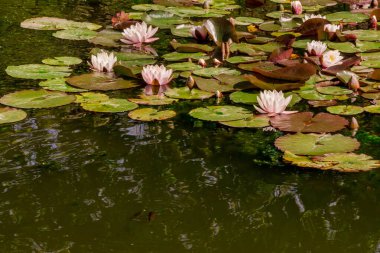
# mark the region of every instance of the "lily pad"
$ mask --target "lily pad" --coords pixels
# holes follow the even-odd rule
[[[356,139],[338,134],[330,135],[332,134],[308,134],[299,133],[291,135],[289,134],[278,138],[275,142],[275,146],[283,152],[288,151],[296,155],[322,155],[330,153],[340,153],[351,152],[359,148],[360,144]]]
[[[239,120],[243,119],[248,118],[252,115],[252,112],[242,107],[230,106],[226,105],[228,106],[211,106],[199,108],[194,109],[189,112],[190,115],[195,118],[207,121],[218,121],[222,122],[227,121]]]
[[[55,91],[70,92],[83,92],[88,91],[84,89],[80,89],[67,85],[66,80],[67,79],[61,78],[54,78],[56,79],[51,79],[44,81],[40,82],[39,85],[43,88],[49,90]]]
[[[348,95],[353,93],[353,91],[349,89],[337,86],[328,86],[324,87],[318,87],[316,88],[319,93],[327,95]]]
[[[150,11],[154,10],[155,11],[160,10],[164,10],[168,7],[162,5],[154,4],[136,4],[138,5],[134,5],[131,7],[133,10],[142,11]]]
[[[203,68],[199,65],[191,62],[180,62],[182,63],[178,63],[168,64],[166,67],[175,71],[192,71],[200,69],[202,69]]]
[[[9,75],[16,78],[33,79],[48,79],[66,77],[70,75],[71,73],[71,69],[65,66],[52,66],[41,64],[25,64],[27,65],[9,66],[7,67],[6,72]]]
[[[176,116],[176,112],[171,110],[167,110],[159,111],[155,109],[151,108],[141,108],[143,109],[139,109],[129,112],[128,116],[133,119],[135,120],[144,121],[155,121],[166,120],[172,118]]]
[[[318,92],[317,90],[313,89],[304,89],[300,91],[299,92],[299,96],[300,94],[301,98],[308,100],[317,100],[315,101],[324,100],[333,100],[334,98],[334,96],[330,95],[325,95]]]
[[[148,96],[143,94],[144,95],[140,95],[139,98],[133,98],[127,99],[130,101],[137,104],[146,105],[156,106],[157,105],[167,105],[172,104],[178,101],[178,99],[174,99],[163,96],[156,95],[152,95]]]
[[[380,68],[380,62],[377,58],[376,60],[366,60],[361,62],[361,65],[364,66],[372,68]]]
[[[121,78],[117,78],[109,74],[101,73],[93,72],[95,73],[83,74],[78,76],[74,76],[66,80],[70,85],[84,89],[89,90],[100,90],[104,91],[113,90],[126,89],[136,87],[139,85],[135,80],[126,80]]]
[[[5,105],[14,107],[19,108],[45,108],[56,107],[66,105],[71,103],[75,101],[75,96],[66,94],[66,93],[55,91],[49,91],[43,89],[39,90],[24,90],[4,95],[0,100],[0,103]]]
[[[65,56],[61,57],[58,57],[50,58],[42,60],[43,63],[48,65],[61,66],[65,66],[76,65],[82,63],[82,61],[80,58],[74,57],[70,57]]]
[[[178,99],[196,100],[199,99],[201,100],[209,98],[215,95],[215,93],[208,92],[197,89],[193,89],[190,91],[191,90],[187,87],[182,87],[180,88],[176,88],[170,89],[165,92],[165,95],[171,98]]]
[[[327,113],[319,113],[313,117],[313,112],[299,112],[301,113],[287,114],[281,114],[271,118],[271,125],[276,128],[280,129],[281,131],[292,132],[317,133],[335,132],[340,130],[344,128],[348,125],[348,121],[345,118]]]
[[[135,61],[149,59],[155,59],[155,56],[151,55],[152,54],[147,54],[139,52],[122,52],[110,51],[98,48],[93,48],[90,53],[94,55],[98,54],[99,52],[104,51],[108,53],[110,53],[112,52],[116,58],[120,61],[126,62],[127,61]]]
[[[345,23],[355,22],[360,23],[365,21],[369,19],[369,16],[366,15],[362,13],[354,13],[346,11],[341,11],[343,12],[337,12],[331,13],[326,15],[326,19],[331,22],[347,22]]]
[[[190,21],[189,20],[165,11],[155,11],[148,14],[146,14],[142,16],[142,20],[146,22],[147,24],[155,26],[160,28],[161,29],[169,29],[174,26],[176,25],[189,23]]]
[[[339,105],[337,106],[331,106],[326,108],[327,111],[333,114],[343,115],[347,116],[348,115],[356,115],[361,113],[365,111],[364,110],[363,107],[358,106],[344,105]]]
[[[193,76],[193,77],[198,88],[204,91],[213,92],[219,91],[222,92],[228,92],[241,89],[244,88],[248,88],[243,84],[242,83],[239,87],[239,82],[238,84],[234,83],[230,83],[228,84],[215,79],[196,77],[198,76]],[[251,85],[249,83],[248,89]]]
[[[189,43],[183,44],[175,41],[171,41],[170,43],[173,48],[178,52],[183,53],[194,53],[198,52],[207,53],[211,52],[215,49],[214,48],[208,45],[203,44]]]
[[[99,102],[91,102],[81,103],[82,108],[89,111],[98,112],[112,113],[123,112],[132,110],[137,109],[138,105],[129,101],[125,99],[121,99],[111,98],[111,99]]]
[[[222,124],[230,127],[243,128],[262,128],[268,126],[269,126],[269,117],[268,117],[264,115],[253,115],[249,117],[248,118],[239,120],[231,121],[227,121],[219,122]]]
[[[197,70],[194,71],[193,74],[196,75],[203,77],[211,77],[215,75],[225,74],[232,75],[240,75],[241,73],[241,72],[234,69],[232,69],[221,67],[217,68],[215,67],[211,67],[209,68],[204,68]]]
[[[363,107],[365,108],[363,109],[367,112],[371,113],[380,114],[380,105],[372,105],[370,106]]]
[[[259,61],[266,60],[267,57],[265,56],[234,56],[229,58],[228,57],[227,62],[228,62],[232,64],[247,63],[257,62]]]
[[[352,172],[369,171],[380,167],[380,161],[374,159],[370,156],[364,154],[346,153],[340,153],[336,154],[327,154],[323,156],[319,157],[313,157],[313,161],[321,163],[329,163],[333,165],[328,167],[324,169],[334,170],[342,172]]]
[[[264,55],[266,54],[258,49],[257,50],[257,45],[250,44],[244,43],[233,43],[230,47],[230,51],[233,53],[238,52],[249,55],[250,56],[255,56]]]
[[[348,35],[350,34],[355,35],[358,40],[367,41],[379,41],[380,39],[380,30],[348,30],[342,33]]]
[[[259,18],[251,17],[236,17],[235,21],[236,20],[237,21],[236,24],[239,25],[245,25],[256,24],[260,24],[264,22],[264,20]]]
[[[260,30],[268,32],[272,32],[277,31],[281,29],[281,25],[276,24],[273,22],[266,22],[261,24],[260,23],[259,28]]]
[[[291,90],[296,89],[304,85],[304,83],[302,82],[291,82],[280,80],[275,79],[267,78],[258,74],[254,74],[256,75],[244,75],[249,82],[251,82],[254,86],[263,90],[279,90],[277,91],[284,90]]]
[[[343,53],[354,53],[361,52],[361,50],[356,47],[353,43],[349,42],[328,42],[327,45],[330,49],[338,50]]]
[[[1,108],[0,109],[0,124],[11,123],[23,120],[24,119],[27,117],[27,113],[24,111],[19,109],[7,107],[3,107]]]
[[[173,53],[169,53],[162,56],[163,59],[167,61],[184,61],[189,59],[198,60],[202,58],[204,59],[208,58],[206,54],[200,52],[192,53],[187,53],[171,52]]]
[[[79,95],[75,95],[76,98],[75,103],[98,103],[100,102],[107,101],[110,99],[108,95],[102,93],[90,92],[84,92]]]
[[[97,30],[101,28],[103,26],[92,23],[86,22],[78,22],[70,20],[60,18],[52,17],[38,17],[36,18],[27,19],[21,23],[21,27],[29,29],[42,30],[51,30],[72,29],[76,29],[80,28],[82,29]]]
[[[91,43],[102,46],[107,47],[119,47],[121,46],[120,39],[124,38],[123,37],[121,32],[116,31],[112,29],[105,29],[101,31],[97,33],[97,34],[95,37],[88,40]]]
[[[176,36],[186,38],[192,38],[191,30],[194,26],[189,24],[187,25],[181,25],[174,27],[171,28],[171,33]]]
[[[70,29],[66,30],[61,30],[54,33],[52,35],[57,38],[71,40],[88,40],[93,38],[97,36],[97,33],[94,31],[87,29]]]

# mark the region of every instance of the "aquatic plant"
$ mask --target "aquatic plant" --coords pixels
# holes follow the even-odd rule
[[[291,5],[292,11],[293,14],[298,15],[302,14],[303,9],[302,4],[300,1],[291,1]]]
[[[337,65],[342,63],[343,58],[338,50],[330,50],[322,54],[321,59],[321,63],[324,68],[327,68],[332,66]]]
[[[147,84],[152,85],[165,85],[169,83],[172,79],[173,78],[172,73],[174,72],[170,69],[166,69],[165,65],[147,65],[146,67],[145,65],[141,73],[144,80]]]
[[[306,20],[318,18],[326,19],[326,16],[324,16],[320,14],[308,14],[306,13],[304,17],[302,19],[303,22],[308,21]]]
[[[149,26],[144,22],[140,23],[137,23],[125,29],[124,30],[122,34],[123,35],[123,39],[121,39],[122,42],[136,47],[140,47],[145,43],[150,43],[155,41],[159,39],[160,38],[154,37],[153,37],[156,33],[158,31],[158,27],[154,28],[151,26]]]
[[[91,62],[88,62],[92,70],[100,72],[113,72],[113,68],[117,61],[117,57],[115,57],[113,53],[108,53],[104,51],[102,51],[95,55],[92,55],[91,58]]]
[[[268,90],[263,90],[265,91],[261,91],[259,96],[257,99],[259,106],[254,106],[255,109],[259,112],[264,114],[268,114],[268,116],[274,116],[278,114],[286,114],[295,113],[295,111],[285,111],[286,108],[290,102],[292,98],[292,96],[288,96],[286,99],[283,94],[282,91],[279,92],[275,90],[272,91]]]
[[[308,55],[313,56],[320,56],[326,51],[327,47],[328,46],[324,43],[320,41],[316,41],[314,40],[311,42],[307,42],[307,47]]]
[[[208,34],[207,29],[203,26],[195,26],[191,28],[190,31],[193,37],[197,40],[201,42],[203,42],[207,40]]]

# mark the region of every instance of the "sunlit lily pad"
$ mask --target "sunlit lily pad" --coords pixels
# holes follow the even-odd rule
[[[300,91],[299,94],[301,97],[302,98],[308,100],[333,100],[334,98],[334,96],[332,95],[325,95],[318,92],[317,90],[313,89],[304,89]]]
[[[268,117],[264,115],[253,115],[249,117],[244,119],[232,121],[227,121],[219,122],[222,124],[230,127],[243,128],[262,128],[268,126],[269,126],[269,117]]]
[[[192,53],[185,53],[173,52],[163,55],[162,58],[163,58],[167,61],[184,61],[190,59],[197,60],[202,59],[200,58],[207,59],[208,58],[206,54],[200,52]]]
[[[147,24],[152,25],[158,27],[162,29],[169,29],[173,26],[181,24],[185,24],[190,22],[189,20],[165,11],[155,11],[148,14],[143,15],[142,20],[146,22]]]
[[[215,49],[209,45],[192,43],[187,43],[185,44],[174,41],[171,41],[170,43],[173,48],[178,52],[183,53],[194,53],[198,52],[207,53],[211,52]]]
[[[359,106],[345,105],[341,105],[337,106],[331,106],[326,108],[327,111],[334,114],[343,115],[355,115],[364,112],[364,110],[363,108]]]
[[[71,73],[71,69],[65,66],[53,66],[41,64],[25,64],[27,65],[9,66],[7,67],[6,72],[9,75],[16,78],[33,79],[48,79],[66,77],[70,75]]]
[[[365,108],[363,109],[367,112],[371,113],[380,114],[380,105],[372,105],[370,106],[363,107]]]
[[[3,107],[1,108],[0,109],[0,124],[11,123],[23,120],[24,119],[27,117],[27,113],[24,111],[19,109],[7,107]]]
[[[116,78],[112,75],[100,73],[90,73],[88,74],[83,74],[78,76],[74,76],[66,80],[70,85],[84,89],[89,90],[100,90],[104,91],[113,90],[126,89],[136,87],[139,85],[135,80],[127,80],[120,78]]]
[[[264,60],[266,60],[267,57],[265,56],[252,56],[254,57],[248,56],[234,56],[229,58],[228,57],[227,62],[228,62],[232,64],[245,63],[249,63],[256,62]]]
[[[330,13],[326,15],[326,19],[331,22],[340,22],[338,21],[344,22],[348,22],[346,23],[352,22],[356,22],[358,23],[363,22],[369,19],[370,18],[366,15],[362,13],[354,13],[346,11],[341,11],[343,12],[338,12]]]
[[[69,86],[66,82],[66,79],[62,78],[54,78],[56,79],[51,79],[44,81],[40,82],[39,85],[43,88],[49,90],[55,91],[70,92],[83,92],[88,91],[84,89],[80,89],[73,87]]]
[[[146,105],[153,105],[151,106],[160,105],[167,105],[172,104],[178,101],[178,99],[174,99],[163,96],[157,95],[152,95],[148,96],[143,94],[144,95],[140,95],[139,98],[133,98],[127,99],[130,101],[137,104]]]
[[[96,36],[88,40],[91,43],[102,46],[107,47],[119,47],[121,46],[120,39],[123,38],[122,34],[120,31],[116,31],[112,29],[105,29],[99,32],[98,32]]]
[[[281,29],[281,25],[276,24],[273,22],[266,22],[264,23],[263,23],[259,25],[259,29],[265,31],[270,32],[277,31]]]
[[[358,40],[369,41],[379,41],[380,39],[380,30],[348,30],[342,33],[347,34],[352,34],[356,36]]]
[[[349,89],[337,86],[328,86],[324,87],[317,87],[317,91],[322,94],[329,95],[348,95],[353,93],[353,91]]]
[[[338,50],[343,53],[354,53],[361,52],[361,50],[356,47],[353,43],[349,42],[328,42],[327,44],[330,49]]]
[[[244,43],[233,43],[230,47],[230,51],[233,53],[238,52],[249,55],[250,56],[255,56],[264,55],[266,54],[258,49],[257,50],[257,45],[250,44]]]
[[[117,59],[124,62],[127,61],[135,61],[149,59],[155,59],[155,56],[151,55],[152,54],[147,54],[140,52],[121,52],[106,50],[98,48],[93,48],[90,53],[94,55],[95,55],[103,50],[104,51],[108,53],[110,53],[112,52]]]
[[[236,17],[235,21],[236,20],[237,21],[236,24],[239,25],[245,25],[256,24],[260,24],[264,22],[264,20],[259,18],[251,17]]]
[[[76,65],[82,63],[82,61],[80,58],[74,57],[68,57],[64,56],[62,57],[58,57],[50,58],[42,60],[43,63],[49,65],[61,66],[65,66]]]
[[[307,43],[312,41],[309,39],[303,39],[301,40],[296,40],[292,45],[293,48],[304,49],[307,47]]]
[[[254,86],[263,90],[279,90],[277,91],[284,90],[292,90],[300,87],[304,85],[304,83],[302,82],[292,82],[275,79],[269,78],[267,78],[258,74],[254,74],[256,75],[244,75],[248,81],[252,83]]]
[[[380,168],[380,161],[374,159],[370,156],[364,154],[346,153],[339,153],[335,154],[327,154],[323,156],[319,157],[313,157],[313,161],[317,162],[330,163],[333,165],[326,169],[339,171],[344,172],[352,172],[369,171],[376,168]]]
[[[195,118],[207,121],[222,121],[220,122],[238,120],[249,118],[252,114],[252,112],[242,107],[230,106],[226,105],[228,106],[211,106],[199,108],[194,109],[189,112],[190,115]]]
[[[110,99],[108,95],[102,93],[90,92],[85,92],[78,95],[75,95],[76,98],[75,103],[97,103],[109,100]]]
[[[275,146],[284,152],[289,151],[296,155],[322,155],[330,153],[338,153],[351,152],[359,148],[360,144],[356,139],[338,134],[330,135],[332,134],[308,134],[296,133],[298,134],[291,135],[289,134],[278,138],[275,142]]]
[[[181,25],[174,27],[171,28],[171,33],[176,36],[186,38],[192,38],[191,30],[194,26],[190,24],[186,25],[185,23],[185,25]]]
[[[98,112],[114,113],[121,112],[129,111],[137,108],[139,106],[138,105],[129,101],[125,99],[121,99],[111,98],[111,99],[99,102],[91,102],[81,103],[82,108],[89,111]]]
[[[199,99],[201,100],[209,98],[215,95],[215,93],[204,91],[197,89],[193,89],[190,91],[191,90],[187,87],[183,87],[179,88],[174,88],[170,89],[165,92],[165,95],[171,98],[180,99],[184,99],[195,100]]]
[[[132,8],[133,10],[142,11],[149,11],[156,10],[154,11],[160,10],[164,10],[168,7],[162,5],[154,4],[136,4],[138,5],[133,5]]]
[[[242,73],[234,69],[232,69],[221,67],[217,68],[215,67],[211,67],[209,68],[204,68],[197,70],[196,69],[193,73],[196,75],[204,77],[211,77],[215,75],[223,74],[234,75],[239,75]]]
[[[135,120],[144,121],[155,121],[166,120],[172,118],[176,116],[176,112],[172,110],[167,110],[159,111],[155,109],[151,108],[141,108],[143,109],[139,109],[129,112],[128,116],[133,119]]]
[[[72,29],[76,29],[80,28],[83,29],[96,30],[100,29],[102,26],[93,23],[85,22],[78,22],[70,20],[60,18],[52,17],[38,17],[36,18],[27,19],[21,23],[21,27],[29,29],[44,30],[51,30]]]
[[[276,128],[280,129],[281,131],[292,132],[317,133],[335,132],[340,130],[344,128],[348,125],[348,121],[345,118],[327,113],[319,113],[313,117],[313,112],[299,112],[301,113],[287,114],[281,114],[271,118],[271,125]]]
[[[198,69],[202,69],[203,68],[199,65],[192,62],[180,62],[182,63],[178,63],[168,64],[166,67],[175,71],[193,71]]]
[[[361,62],[361,65],[364,66],[372,68],[380,68],[380,62],[377,58],[376,60],[366,60]]]
[[[57,38],[71,40],[88,40],[93,38],[97,36],[97,33],[94,31],[87,29],[70,29],[66,30],[61,30],[54,33],[52,35]]]
[[[0,103],[5,105],[14,107],[19,108],[45,108],[56,107],[66,105],[71,103],[75,101],[75,96],[66,94],[66,93],[55,91],[49,91],[43,89],[39,90],[24,90],[4,95],[0,100]]]

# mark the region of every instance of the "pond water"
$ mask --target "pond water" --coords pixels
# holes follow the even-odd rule
[[[274,139],[282,134],[257,130],[234,130],[214,124],[199,125],[187,115],[190,108],[216,102],[181,103],[176,120],[157,123],[139,123],[128,118],[127,113],[113,114],[97,114],[83,111],[76,104],[52,109],[28,110],[28,118],[20,123],[2,125],[0,132],[0,252],[308,252],[380,252],[380,174],[378,170],[369,173],[349,174],[315,171],[286,166],[281,161],[281,154],[273,145]],[[92,46],[86,42],[62,40],[52,37],[51,32],[22,29],[19,25],[26,17],[53,16],[108,25],[113,14],[122,9],[127,10],[133,4],[147,1],[91,0],[0,0],[0,89],[1,95],[17,90],[37,87],[38,82],[12,78],[5,74],[4,69],[9,65],[36,63],[45,58],[66,55],[87,59]],[[356,136],[362,142],[361,151],[379,160],[380,124],[379,116],[360,116],[366,122]],[[121,98],[126,97],[135,91],[111,92]],[[88,69],[85,63],[76,68],[76,73],[84,72]],[[163,39],[158,50],[166,50],[167,40]],[[165,31],[158,34],[162,38],[166,36]]]

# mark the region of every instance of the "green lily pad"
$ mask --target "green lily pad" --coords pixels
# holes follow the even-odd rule
[[[58,57],[50,58],[42,60],[43,63],[48,65],[61,66],[65,66],[76,65],[82,63],[82,61],[80,58],[74,57],[70,57],[65,56],[61,57]]]
[[[178,101],[178,99],[174,99],[163,96],[156,95],[152,95],[148,96],[144,94],[142,95],[140,95],[139,98],[133,98],[127,99],[130,101],[137,104],[146,105],[156,106],[157,105],[167,105],[172,104]]]
[[[251,63],[260,61],[265,60],[266,60],[267,57],[265,56],[252,56],[254,57],[248,56],[234,56],[229,58],[228,57],[227,62],[228,62],[232,64],[247,63]]]
[[[117,78],[109,74],[104,73],[100,73],[94,72],[95,73],[83,74],[78,76],[74,76],[67,79],[66,82],[73,86],[88,90],[100,90],[102,91],[115,90],[133,88],[139,86],[135,80],[126,80],[121,78]]]
[[[304,83],[302,82],[290,82],[282,80],[267,78],[257,74],[254,75],[244,75],[246,79],[256,87],[261,89],[264,90],[279,90],[277,91],[284,90],[291,90],[296,89],[304,85]]]
[[[331,13],[326,15],[326,19],[331,22],[348,22],[346,23],[355,22],[360,23],[368,20],[369,18],[370,17],[362,13],[355,13],[343,11],[341,12],[337,12]]]
[[[24,90],[4,95],[0,100],[0,103],[5,105],[14,107],[19,108],[45,108],[56,107],[66,105],[71,103],[75,101],[75,96],[66,94],[66,93],[55,91],[49,91],[43,89],[39,90]]]
[[[16,78],[33,79],[48,79],[66,77],[70,75],[72,70],[68,67],[64,66],[52,66],[41,64],[25,64],[27,65],[9,66],[7,67],[6,72],[9,75]]]
[[[143,15],[142,20],[146,22],[147,24],[158,27],[161,29],[169,29],[174,26],[176,25],[189,23],[191,21],[168,12],[162,11],[155,11],[148,14]]]
[[[171,98],[178,99],[197,100],[197,99],[201,100],[209,98],[215,95],[215,93],[204,91],[197,89],[193,89],[190,91],[191,90],[187,87],[182,87],[180,88],[176,88],[170,89],[165,92],[165,95]]]
[[[52,35],[57,38],[71,40],[88,40],[93,38],[97,36],[97,33],[94,31],[87,29],[70,29],[66,30],[61,30],[54,33]]]
[[[284,15],[284,13],[287,13],[287,11],[273,11],[275,12],[270,12],[266,14],[266,16],[274,19],[279,19],[280,17]]]
[[[299,91],[299,96],[300,94],[301,98],[308,100],[333,100],[334,98],[334,96],[330,95],[325,95],[318,92],[317,90],[313,89],[302,89],[304,90]]]
[[[319,113],[313,117],[313,112],[299,112],[301,113],[287,114],[281,114],[271,118],[271,125],[276,128],[280,129],[281,131],[292,132],[314,133],[318,133],[335,132],[344,129],[348,125],[348,121],[345,118],[327,113]]]
[[[97,34],[95,37],[88,40],[91,43],[102,46],[107,47],[120,47],[121,45],[119,42],[123,37],[121,32],[113,30],[114,29],[105,29],[101,31],[97,33]]]
[[[108,95],[102,93],[88,92],[84,92],[79,95],[75,95],[76,99],[74,102],[77,103],[97,103],[107,101],[110,99]]]
[[[349,89],[337,86],[326,86],[324,87],[318,87],[316,88],[319,93],[327,95],[337,95],[335,96],[344,95],[348,95],[353,93],[353,91]]]
[[[275,146],[283,152],[288,151],[296,155],[322,155],[330,153],[338,153],[351,152],[359,148],[360,144],[356,139],[338,134],[330,135],[332,134],[306,134],[298,133],[293,135],[286,135],[278,138],[275,142]]]
[[[220,82],[221,81],[215,79],[203,78],[195,76],[193,76],[195,82],[198,88],[204,91],[213,92],[219,91],[222,92],[227,92],[232,91],[237,89],[235,87],[234,89],[234,84],[227,84]]]
[[[88,90],[75,88],[68,85],[67,86],[66,79],[62,78],[54,78],[56,79],[51,79],[44,81],[40,82],[39,85],[40,86],[45,89],[54,91],[69,92],[84,92]]]
[[[361,65],[364,66],[372,68],[380,68],[380,62],[377,58],[376,60],[366,60],[361,62]]]
[[[264,55],[266,54],[258,49],[257,50],[257,45],[250,44],[244,43],[233,43],[230,47],[230,51],[233,53],[238,52],[249,55],[250,56],[255,56]]]
[[[207,53],[211,52],[215,49],[209,45],[192,43],[187,43],[185,44],[174,41],[171,41],[170,44],[177,52],[184,53],[197,53],[195,52]]]
[[[230,127],[243,128],[261,128],[269,126],[269,117],[268,117],[264,115],[251,115],[251,116],[245,119],[238,120],[232,121],[227,121],[219,122],[222,124]]]
[[[187,53],[171,52],[173,53],[169,53],[162,56],[163,59],[167,61],[184,61],[190,59],[197,60],[202,59],[200,58],[207,59],[208,58],[206,54],[200,52],[192,53]]]
[[[269,42],[265,44],[256,45],[252,45],[254,49],[256,49],[258,51],[262,51],[268,53],[270,53],[274,51],[274,50],[279,48],[283,46],[282,45],[276,42]]]
[[[372,105],[370,106],[363,107],[365,108],[363,109],[367,112],[371,113],[380,114],[380,105]]]
[[[202,69],[203,68],[199,65],[191,62],[182,62],[180,63],[175,63],[167,65],[166,67],[175,71],[192,71],[200,69]]]
[[[263,23],[259,25],[259,29],[263,31],[272,32],[277,31],[281,29],[281,25],[276,24],[273,22],[266,22],[264,23]]]
[[[199,108],[194,109],[189,112],[190,115],[195,118],[207,121],[218,121],[222,122],[227,121],[239,120],[243,119],[248,118],[252,115],[252,112],[242,107],[230,106],[226,105],[228,106],[211,106]]]
[[[204,68],[197,70],[194,71],[193,74],[196,75],[203,77],[211,77],[215,75],[225,74],[232,75],[240,75],[241,73],[241,72],[234,69],[232,69],[221,67],[217,68],[215,67],[211,67],[209,68]]]
[[[112,98],[110,99],[105,101],[97,102],[91,102],[81,103],[82,108],[89,111],[97,112],[112,113],[123,112],[132,110],[137,109],[138,105],[129,101],[125,99],[120,99]]]
[[[168,7],[162,5],[154,4],[136,4],[138,5],[134,5],[131,7],[133,10],[142,11],[152,11],[152,10],[156,11],[160,10],[164,10]]]
[[[251,92],[253,91],[237,91],[230,94],[230,99],[235,103],[241,103],[250,105],[257,104],[257,98],[259,94],[257,91]],[[292,95],[292,99],[288,106],[290,106],[290,107],[301,101],[301,97],[299,95],[292,92],[288,92],[283,95],[286,97]]]
[[[101,28],[103,26],[92,23],[86,22],[78,22],[70,20],[60,18],[52,17],[38,17],[36,18],[27,19],[21,23],[21,27],[29,29],[42,30],[51,30],[72,29],[76,29],[80,28],[82,29],[97,30]]]
[[[27,117],[27,113],[24,111],[19,109],[7,107],[3,107],[1,108],[0,109],[0,124],[11,123],[23,120],[24,119]]]
[[[296,40],[292,45],[293,48],[304,49],[307,47],[307,43],[312,41],[309,39],[303,39],[301,40]]]
[[[364,111],[363,107],[358,106],[342,105],[339,105],[335,106],[330,106],[326,108],[327,111],[333,114],[344,115],[356,115],[364,112]]]
[[[102,51],[104,51],[108,53],[113,53],[116,58],[120,61],[126,62],[127,61],[134,61],[150,59],[155,59],[155,56],[151,55],[152,54],[147,54],[139,52],[122,52],[110,51],[98,48],[93,48],[90,53],[94,55],[95,55],[101,52]]]
[[[346,153],[341,153],[337,154],[327,154],[323,156],[319,157],[313,157],[313,161],[321,163],[328,163],[333,164],[325,169],[333,170],[343,172],[352,172],[369,171],[376,168],[380,168],[380,161],[374,159],[370,156],[364,154]]]
[[[175,6],[171,6],[164,10],[182,17],[196,17],[200,18],[201,17],[205,18],[220,17],[224,17],[222,16],[227,15],[231,12],[225,10],[212,8],[210,9],[206,9],[196,6],[187,6],[181,7]]]
[[[259,18],[251,17],[236,17],[236,24],[239,25],[245,25],[256,24],[260,24],[264,22],[264,20]]]
[[[361,52],[361,50],[356,47],[353,43],[349,42],[328,42],[327,45],[330,49],[338,50],[343,53],[354,53]]]
[[[191,29],[195,26],[188,24],[190,25],[181,25],[174,27],[171,28],[171,33],[176,36],[186,38],[192,38]]]
[[[380,51],[380,42],[366,41],[355,40],[357,41],[355,43],[357,48],[361,50],[361,52],[372,51]]]
[[[157,121],[166,120],[172,118],[176,116],[176,112],[171,110],[167,110],[159,111],[155,109],[151,108],[141,108],[143,109],[139,109],[129,112],[128,116],[133,119],[135,120],[144,121]]]
[[[342,33],[345,34],[352,34],[356,36],[358,40],[367,41],[379,41],[380,39],[380,30],[348,30]]]

